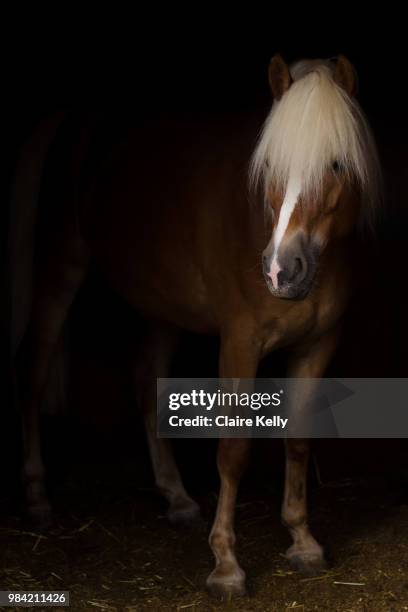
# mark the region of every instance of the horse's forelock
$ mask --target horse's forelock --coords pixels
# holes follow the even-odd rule
[[[290,175],[296,174],[302,176],[302,191],[312,196],[320,193],[325,172],[335,160],[341,165],[346,175],[357,180],[361,187],[363,198],[363,216],[371,222],[378,208],[381,194],[381,175],[375,143],[366,119],[360,107],[333,79],[334,64],[329,61],[317,60],[303,60],[291,66],[293,84],[280,101],[275,102],[267,119],[251,161],[250,179],[253,187],[262,184],[265,193],[272,182],[280,189],[285,190]]]

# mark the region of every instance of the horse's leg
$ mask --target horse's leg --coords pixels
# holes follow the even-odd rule
[[[284,498],[282,508],[282,521],[288,528],[293,540],[292,546],[287,550],[286,555],[292,566],[296,570],[307,575],[315,575],[326,568],[326,564],[323,550],[310,532],[307,520],[307,472],[310,441],[306,439],[292,438],[286,438],[286,466]],[[288,376],[295,378],[319,378],[323,375],[337,343],[337,333],[332,333],[323,337],[316,343],[295,354],[291,358]]]
[[[187,494],[174,458],[171,440],[157,437],[157,427],[156,378],[169,376],[171,361],[178,343],[178,334],[176,330],[161,327],[154,330],[149,336],[145,351],[143,351],[143,368],[136,364],[135,375],[136,392],[142,409],[151,460],[156,484],[158,489],[168,502],[169,506],[167,517],[172,524],[188,524],[200,520],[200,510],[198,504]]]
[[[41,527],[45,527],[50,519],[50,506],[45,489],[44,468],[41,452],[40,419],[40,406],[46,386],[50,364],[71,303],[86,274],[87,257],[68,259],[59,265],[53,260],[52,269],[42,274],[41,283],[34,289],[32,316],[17,357],[17,367],[18,399],[22,414],[23,438],[23,464],[22,475],[26,498],[28,517]]]
[[[209,542],[217,564],[207,579],[207,586],[213,594],[224,597],[245,594],[245,574],[239,565],[235,553],[235,546],[234,519],[236,499],[240,480],[248,461],[250,449],[250,439],[221,439],[219,443],[217,461],[221,484],[215,520],[210,535]],[[221,378],[255,378],[259,359],[259,347],[252,337],[242,337],[242,328],[235,333],[221,338],[220,366],[219,371]]]

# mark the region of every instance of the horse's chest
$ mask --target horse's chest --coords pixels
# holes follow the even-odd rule
[[[306,301],[301,303],[293,305],[286,309],[280,308],[270,315],[263,325],[264,351],[267,353],[275,349],[291,345],[296,343],[307,337],[320,333],[321,327],[321,322],[319,309],[315,303]]]

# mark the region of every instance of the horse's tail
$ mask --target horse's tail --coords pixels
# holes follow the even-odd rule
[[[43,175],[50,147],[64,118],[64,113],[60,112],[44,119],[37,124],[29,137],[20,149],[10,190],[8,249],[8,284],[9,346],[10,368],[15,382],[15,370],[16,356],[30,319],[32,302],[35,243],[35,233],[38,203]],[[62,341],[54,358],[45,400],[46,405],[55,406],[65,403],[65,370],[63,345]]]

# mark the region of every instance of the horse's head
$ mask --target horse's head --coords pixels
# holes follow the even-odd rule
[[[354,97],[356,86],[355,68],[341,55],[336,62],[315,60],[299,62],[289,68],[280,56],[275,56],[270,63],[269,80],[274,99],[273,106],[252,159],[252,178],[255,184],[261,181],[272,232],[270,240],[263,254],[263,271],[269,289],[274,295],[284,298],[302,298],[308,294],[316,277],[320,258],[329,244],[348,235],[361,217],[371,217],[378,199],[380,174],[375,145],[366,121]]]

